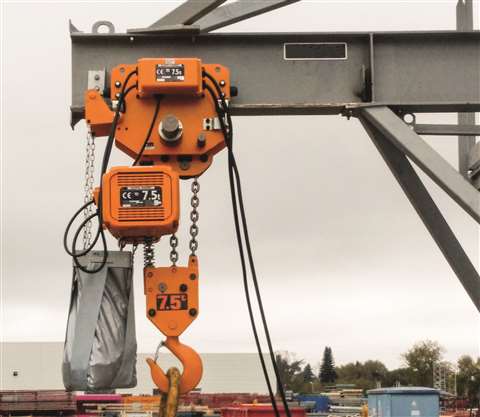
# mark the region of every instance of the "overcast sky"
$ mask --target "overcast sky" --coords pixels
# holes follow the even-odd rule
[[[292,127],[293,117],[235,117],[237,158],[242,174],[246,206],[259,276],[275,348],[290,351],[316,365],[326,344],[332,347],[337,364],[355,360],[380,359],[390,368],[401,365],[400,354],[417,341],[428,338],[439,341],[446,349],[446,359],[455,360],[462,354],[479,355],[480,322],[476,310],[359,123],[336,116],[303,116],[301,133]],[[109,3],[87,2],[6,3],[3,19],[2,108],[2,235],[1,338],[6,341],[63,341],[71,282],[71,260],[63,251],[61,243],[65,223],[83,200],[85,127],[82,121],[73,132],[69,126],[70,82],[70,46],[68,18],[82,31],[89,31],[95,20],[112,20],[117,31],[149,25],[179,3],[170,1]],[[228,191],[225,153],[217,156],[211,169],[201,178],[200,219],[201,314],[182,338],[200,352],[251,352],[255,350],[244,299]],[[229,27],[227,31],[343,31],[455,29],[455,1],[316,1],[305,1]],[[427,186],[471,258],[478,264],[478,225],[428,179]],[[144,316],[142,258],[138,252],[135,275],[137,335],[140,351],[153,351],[161,337]],[[429,138],[428,142],[455,166],[457,159],[455,137]],[[454,115],[418,117],[419,122],[456,122]],[[181,261],[186,262],[187,236],[180,232]],[[168,261],[166,241],[157,250],[158,263]],[[116,149],[110,164],[128,163],[128,159]],[[183,208],[187,208],[189,184],[183,184]],[[104,139],[97,139],[97,160],[101,159]],[[292,158],[290,145],[293,137],[299,154]]]

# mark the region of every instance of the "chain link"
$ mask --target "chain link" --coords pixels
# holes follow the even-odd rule
[[[179,257],[178,253],[176,249],[178,245],[178,239],[175,234],[172,234],[170,238],[170,244],[171,248],[170,255],[170,261],[172,262],[172,266],[176,266],[176,264],[178,261]]]
[[[144,241],[143,245],[144,257],[144,267],[154,267],[155,265],[155,252],[153,243],[152,239],[148,238],[147,237]]]
[[[199,232],[199,228],[197,224],[199,217],[199,213],[197,209],[199,207],[200,201],[198,195],[200,189],[200,185],[197,178],[195,178],[191,186],[191,190],[193,194],[191,198],[191,204],[192,210],[190,213],[190,219],[192,223],[190,227],[190,234],[191,238],[189,244],[191,255],[195,256],[196,252],[198,249],[198,242],[196,239]]]
[[[93,197],[94,175],[95,151],[95,142],[94,137],[89,128],[87,131],[85,169],[84,196],[84,203],[89,202]],[[90,246],[92,238],[92,221],[88,221],[83,230],[83,248],[85,249]],[[90,205],[84,209],[84,218],[86,218],[92,214],[93,214],[93,205]]]

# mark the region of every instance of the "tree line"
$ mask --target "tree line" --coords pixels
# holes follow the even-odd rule
[[[458,396],[474,401],[478,400],[480,393],[480,358],[473,358],[468,355],[464,355],[459,358],[456,364],[446,362],[443,357],[445,350],[439,343],[428,340],[417,343],[406,352],[401,355],[402,361],[402,366],[396,369],[390,370],[380,361],[376,360],[358,361],[336,366],[332,350],[329,346],[325,347],[322,360],[318,367],[318,373],[314,372],[313,367],[303,359],[297,359],[290,353],[277,353],[276,359],[282,381],[286,389],[301,393],[320,392],[330,385],[337,384],[353,384],[360,389],[367,390],[380,386],[384,387],[399,386],[417,386],[432,387],[434,383],[434,367],[439,365],[451,371],[447,373],[451,380],[446,382],[453,383],[456,374],[456,386]]]

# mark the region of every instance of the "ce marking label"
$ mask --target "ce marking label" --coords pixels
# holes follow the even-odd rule
[[[120,202],[122,207],[135,207],[158,206],[162,205],[162,191],[160,187],[150,186],[138,186],[136,187],[122,187],[120,191]]]

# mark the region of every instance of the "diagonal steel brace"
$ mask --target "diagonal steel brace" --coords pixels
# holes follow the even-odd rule
[[[227,0],[187,0],[169,13],[148,27],[147,28],[129,29],[128,32],[133,33],[146,33],[158,31],[162,33],[165,29],[182,31],[184,30],[191,31],[195,29],[195,26],[189,27],[199,19],[206,15],[226,1]]]
[[[197,22],[200,27],[201,32],[209,32],[250,18],[285,6],[299,1],[301,0],[237,0],[236,2],[222,6],[212,11]]]
[[[387,107],[381,106],[379,107],[370,107],[359,109],[359,116],[362,120],[366,120],[388,140],[415,162],[421,169],[473,218],[480,223],[479,192],[467,181],[440,155],[431,147],[411,128],[405,123],[394,113]]]
[[[480,312],[480,277],[474,266],[463,249],[461,245],[424,185],[405,155],[388,139],[384,133],[368,120],[361,116],[360,120],[375,145],[428,230],[476,307]]]

